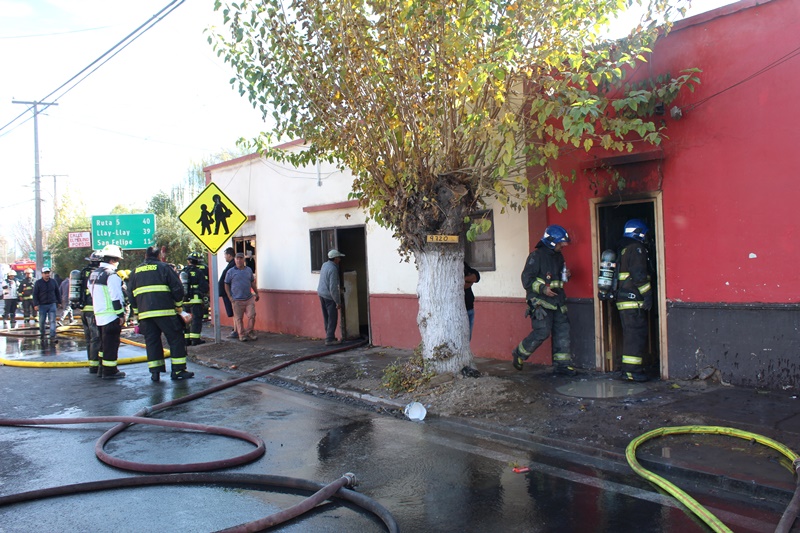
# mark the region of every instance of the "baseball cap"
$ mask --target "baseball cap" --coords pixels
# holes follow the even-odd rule
[[[331,259],[338,257],[343,257],[346,255],[342,253],[335,249],[331,249],[328,253],[328,258]]]
[[[45,268],[42,268],[42,273],[47,273],[51,272],[51,269],[47,267],[43,267]]]
[[[235,254],[235,257],[239,258],[243,258],[245,257],[244,253],[240,252],[239,252]]]

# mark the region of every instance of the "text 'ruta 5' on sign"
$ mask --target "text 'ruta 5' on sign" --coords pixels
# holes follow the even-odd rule
[[[216,253],[235,233],[248,219],[239,209],[222,191],[213,181],[208,185],[186,209],[180,214],[179,219],[212,253]]]

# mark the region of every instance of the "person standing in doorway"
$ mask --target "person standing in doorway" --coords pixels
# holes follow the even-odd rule
[[[224,268],[218,281],[218,290],[219,296],[222,300],[225,310],[226,315],[230,318],[234,316],[232,304],[225,288],[225,278],[229,270],[235,267],[234,257],[235,253],[233,247],[229,247],[224,250],[224,257],[228,265]],[[229,338],[238,338],[238,334],[236,330],[236,325],[234,321],[233,331],[230,333]]]
[[[512,353],[512,363],[515,369],[522,370],[524,361],[552,334],[552,361],[554,374],[571,376],[575,375],[570,348],[570,324],[568,319],[564,286],[569,277],[562,251],[571,241],[568,233],[562,226],[552,225],[547,227],[542,238],[528,257],[521,276],[522,284],[526,291],[528,310],[526,314],[531,316],[531,333],[522,340]]]
[[[43,340],[46,338],[45,326],[49,319],[49,324],[50,340],[54,343],[58,342],[56,335],[56,323],[57,307],[61,300],[60,290],[57,282],[51,278],[51,269],[45,266],[42,270],[42,278],[37,280],[34,284],[32,293],[33,307],[39,314],[39,325],[40,335]]]
[[[622,238],[619,244],[619,265],[617,298],[616,305],[620,316],[623,334],[623,349],[620,379],[641,382],[648,381],[649,377],[644,369],[643,358],[647,349],[648,333],[648,314],[653,304],[653,294],[648,267],[648,252],[645,243],[650,228],[640,219],[631,219],[625,225]]]
[[[469,339],[471,340],[473,331],[475,314],[474,309],[474,303],[475,297],[472,289],[472,285],[480,281],[480,273],[466,262],[464,262],[464,281],[465,302],[469,323]]]
[[[338,321],[338,313],[341,308],[341,298],[339,264],[345,255],[335,249],[328,251],[328,260],[323,265],[320,272],[320,278],[317,291],[320,300],[325,330],[326,334],[325,345],[333,345],[340,344],[341,341],[336,339],[336,329]]]
[[[245,254],[240,252],[235,254],[235,267],[228,271],[225,278],[225,290],[233,305],[234,319],[239,340],[243,342],[250,340],[255,341],[257,337],[254,330],[256,315],[255,304],[259,299],[255,278],[251,269],[245,265]],[[246,327],[243,318],[245,313],[248,318]]]

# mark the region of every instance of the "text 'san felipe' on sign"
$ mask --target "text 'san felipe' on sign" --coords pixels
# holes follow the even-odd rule
[[[179,219],[212,253],[216,253],[235,233],[248,219],[239,209],[222,191],[213,181],[208,185],[186,209],[180,214]]]
[[[127,214],[92,216],[92,245],[97,251],[107,245],[116,245],[123,249],[145,249],[154,244],[154,238],[156,230],[156,217],[152,212],[142,214]]]

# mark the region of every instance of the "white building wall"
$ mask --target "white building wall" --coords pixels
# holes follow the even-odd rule
[[[347,201],[352,185],[352,173],[339,171],[334,165],[323,163],[316,167],[297,168],[261,158],[255,158],[212,169],[211,178],[243,213],[256,216],[255,221],[248,221],[236,232],[235,237],[255,235],[257,242],[256,252],[258,288],[272,290],[316,290],[319,275],[310,271],[309,229],[365,225],[370,294],[416,295],[417,273],[413,258],[405,263],[397,252],[398,244],[391,231],[380,227],[373,221],[365,222],[366,214],[356,207],[312,212],[303,211],[304,207],[333,204]],[[499,206],[494,207],[496,271],[481,273],[481,282],[473,288],[477,297],[522,297],[519,276],[529,251],[527,214],[515,212],[501,214]],[[221,252],[229,243],[219,251],[218,262],[220,271],[226,266]]]

